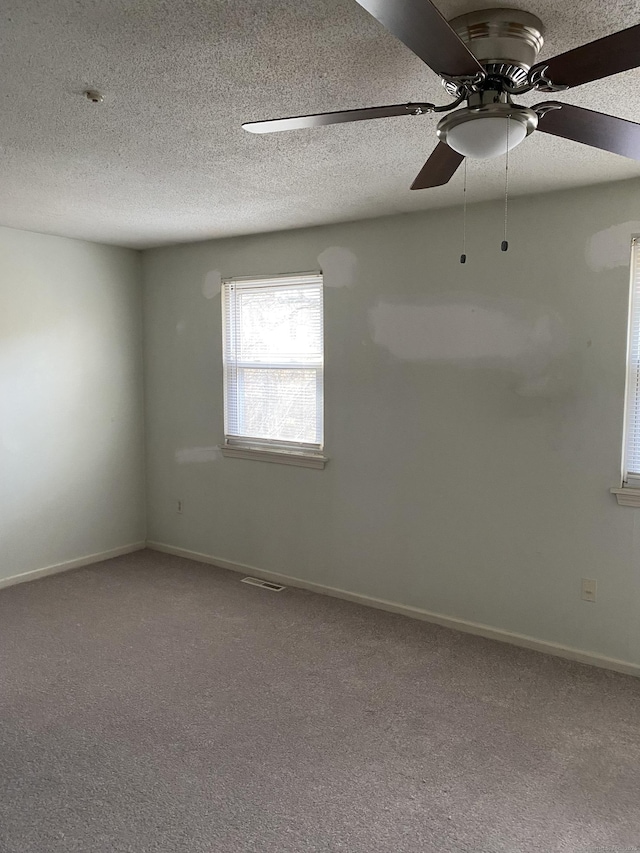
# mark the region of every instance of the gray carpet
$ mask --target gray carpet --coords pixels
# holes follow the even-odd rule
[[[577,851],[620,853],[640,850],[640,681],[294,589],[277,594],[240,584],[238,575],[154,552],[141,553],[0,591],[1,708],[0,713],[0,850],[4,853],[147,853],[205,853],[340,851],[351,853],[471,853]]]

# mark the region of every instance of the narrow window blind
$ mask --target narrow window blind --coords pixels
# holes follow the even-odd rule
[[[634,238],[632,242],[630,311],[628,350],[627,401],[625,431],[624,466],[623,476],[624,485],[633,488],[640,488],[640,238]]]
[[[289,275],[271,278],[226,280],[223,284],[223,352],[225,440],[227,444],[298,450],[321,450],[323,446],[323,294],[321,273]]]

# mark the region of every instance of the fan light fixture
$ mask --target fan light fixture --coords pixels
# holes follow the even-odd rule
[[[505,104],[497,104],[475,109],[462,109],[448,115],[439,122],[437,129],[437,134],[441,141],[465,157],[473,159],[487,159],[501,156],[521,143],[537,127],[538,117],[534,111],[526,108],[518,108]]]

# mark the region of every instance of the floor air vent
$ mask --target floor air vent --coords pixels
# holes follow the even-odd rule
[[[279,592],[285,589],[285,587],[271,582],[256,578],[251,577],[247,577],[243,579],[242,578],[241,582],[278,592]]]

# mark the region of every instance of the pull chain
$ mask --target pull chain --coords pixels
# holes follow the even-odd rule
[[[508,181],[509,159],[509,141],[510,117],[507,118],[506,140],[507,146],[505,164],[505,190],[504,213],[504,236],[501,245],[501,251],[505,253],[508,249],[507,231],[508,217]]]
[[[463,218],[462,241],[462,253],[460,257],[460,263],[462,264],[466,263],[466,226],[467,204],[467,160],[465,157],[464,162],[463,196]]]

